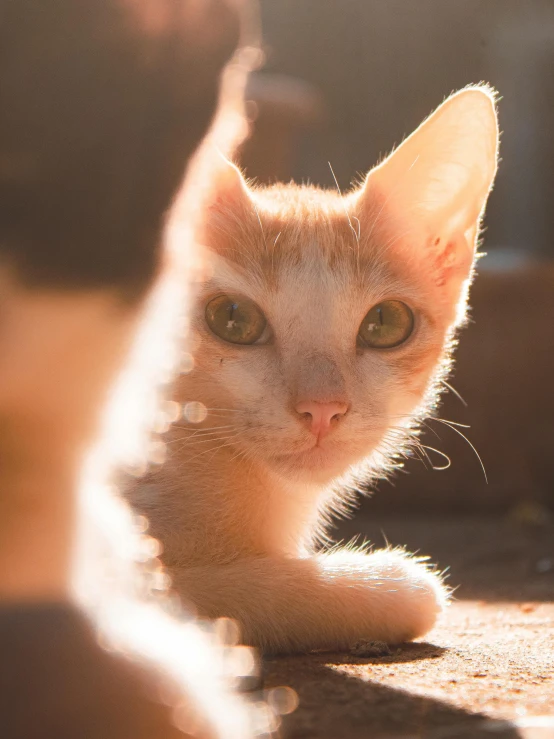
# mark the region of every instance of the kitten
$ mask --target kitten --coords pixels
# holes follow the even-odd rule
[[[453,95],[355,189],[347,195],[305,186],[248,187],[237,168],[227,162],[212,201],[205,238],[210,269],[201,284],[191,322],[194,368],[179,380],[176,397],[184,406],[184,421],[169,432],[167,465],[129,494],[135,505],[151,519],[151,532],[164,544],[163,558],[179,594],[192,601],[202,617],[229,616],[239,621],[245,642],[273,652],[348,648],[358,639],[400,642],[420,637],[431,628],[449,596],[440,576],[422,561],[400,550],[336,547],[317,553],[331,514],[349,504],[357,480],[386,475],[414,441],[417,425],[436,405],[440,382],[449,368],[455,330],[463,323],[481,217],[496,172],[498,135],[493,93],[486,87],[471,87]]]

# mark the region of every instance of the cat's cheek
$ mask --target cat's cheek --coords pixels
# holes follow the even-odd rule
[[[417,407],[421,404],[422,397],[418,394],[405,391],[397,393],[394,397],[390,397],[387,413],[390,427],[400,426],[405,422],[409,421]]]
[[[279,412],[280,408],[284,406],[285,402],[281,397],[281,379],[268,373],[264,362],[249,353],[243,357],[238,358],[223,357],[223,362],[219,359],[212,374],[214,379],[227,399],[225,406],[222,402],[222,407],[229,407],[247,413],[249,417],[257,417],[263,422],[271,421]]]
[[[427,361],[419,364],[406,362],[406,367],[390,369],[395,372],[396,381],[393,388],[388,396],[388,402],[387,413],[391,426],[398,425],[425,410],[424,407],[429,390],[433,383],[433,376],[437,369],[437,357],[430,357]]]

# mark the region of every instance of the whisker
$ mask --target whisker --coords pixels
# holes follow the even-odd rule
[[[248,449],[244,449],[239,451],[236,455],[232,457],[230,461],[233,462],[238,460],[241,458],[246,459],[248,455]]]
[[[420,445],[425,449],[437,453],[441,457],[446,460],[447,460],[447,464],[444,466],[438,466],[432,465],[432,469],[438,471],[443,471],[447,469],[451,466],[451,460],[449,456],[445,453],[437,449],[427,445]]]
[[[271,272],[274,273],[275,271],[274,259],[275,255],[275,251],[277,243],[280,237],[282,232],[280,231],[279,231],[273,242],[271,252]]]
[[[413,440],[413,449],[418,452],[422,461],[426,460],[429,464],[432,470],[433,469],[433,465],[432,461],[427,452],[428,447],[422,444],[418,441]]]
[[[358,247],[358,257],[359,255],[359,233],[354,229],[346,204],[343,199],[342,203],[351,230],[357,243]],[[327,163],[329,167],[335,183],[339,195],[342,199],[342,193],[332,166],[330,162]],[[359,219],[358,221],[358,227],[359,225]]]
[[[225,425],[225,426],[210,428],[212,429],[196,429],[178,426],[180,427],[174,427],[180,431],[189,431],[190,433],[188,436],[180,438],[186,438],[190,439],[200,437],[212,435],[220,433],[222,431],[226,433],[237,429],[236,425]],[[170,442],[174,439],[169,439]]]
[[[227,439],[224,443],[218,446],[214,449],[207,449],[196,455],[190,459],[187,460],[187,464],[189,464],[200,457],[207,453],[211,451],[215,454],[218,451],[228,446],[231,446],[230,442]]]
[[[426,469],[429,469],[426,463],[428,461],[432,469],[432,464],[428,456],[423,448],[417,444],[413,444],[412,450],[415,456],[418,461],[422,462],[422,463]],[[409,459],[409,455],[405,455],[404,458]]]
[[[453,422],[449,422],[439,418],[432,417],[428,420],[435,420],[439,422],[448,427],[455,432],[464,439],[473,451],[477,458],[480,464],[486,482],[488,485],[488,479],[485,467],[483,462],[476,448],[464,434],[460,431],[458,427],[469,428],[469,426],[462,424],[458,424]]]
[[[180,442],[187,442],[196,441],[200,439],[211,440],[218,440],[218,435],[214,433],[210,434],[210,438],[207,438],[208,435],[204,435],[203,437],[183,436],[173,439],[171,439],[165,442],[166,445],[174,444]]]
[[[241,239],[236,236],[236,235],[225,232],[226,236],[230,235],[232,239],[240,248],[234,248],[229,250],[231,253],[239,255],[241,259],[243,259],[249,263],[252,269],[253,274],[257,274],[259,276],[263,279],[263,271],[260,264],[256,262],[244,248]],[[264,237],[264,244],[265,242],[265,235]]]
[[[468,407],[468,404],[458,391],[444,379],[441,379],[440,382],[458,398],[465,407]]]
[[[208,439],[197,439],[192,441],[188,439],[180,439],[179,441],[181,443],[178,449],[185,449],[199,446],[203,444],[211,443],[214,444],[224,440],[232,438],[233,437],[215,437]]]
[[[436,430],[429,426],[426,421],[422,421],[422,425],[424,425],[429,431],[435,435],[437,439],[441,440],[441,438],[436,431]]]
[[[237,416],[232,416],[220,414],[210,414],[212,413],[208,414],[208,419],[214,421],[218,421],[222,420],[227,421],[234,421],[241,420],[236,417]]]
[[[171,428],[190,431],[196,433],[203,431],[214,431],[227,428],[234,427],[236,424],[227,424],[219,426],[203,427],[197,427],[186,425],[181,425],[173,424]]]
[[[255,202],[252,201],[252,204],[255,211],[256,215],[260,228],[265,249],[266,248],[267,250],[267,245],[266,238],[263,227],[261,219],[258,208]]]
[[[208,438],[195,438],[185,437],[179,440],[185,443],[191,445],[197,445],[207,443],[212,443],[236,437],[240,434],[236,433],[237,434],[233,434],[222,436],[215,436]]]
[[[213,411],[223,411],[239,413],[244,413],[244,411],[240,409],[221,408],[219,407],[206,407],[206,410],[210,412]]]
[[[471,426],[467,424],[463,424],[458,422],[454,422],[447,419],[443,419],[439,417],[435,416],[431,416],[428,420],[435,420],[444,424],[461,428],[467,428],[467,429],[471,428]]]

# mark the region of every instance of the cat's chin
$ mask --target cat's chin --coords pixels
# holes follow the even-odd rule
[[[351,461],[346,461],[328,449],[319,446],[315,446],[309,449],[276,455],[272,460],[273,466],[282,474],[309,482],[324,484],[341,475],[348,469]]]

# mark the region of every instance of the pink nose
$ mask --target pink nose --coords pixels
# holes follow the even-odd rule
[[[335,402],[301,401],[296,406],[296,411],[308,421],[310,430],[315,435],[321,438],[327,434],[331,427],[332,420],[337,420],[346,414],[348,407],[345,403]]]

